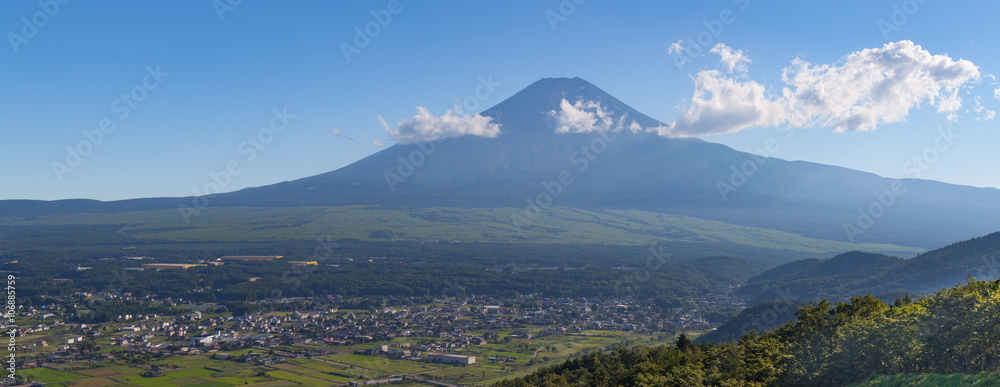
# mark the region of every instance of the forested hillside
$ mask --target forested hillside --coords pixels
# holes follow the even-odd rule
[[[714,342],[718,343],[736,341],[745,334],[755,330],[759,332],[769,331],[796,319],[795,313],[799,308],[808,304],[793,300],[786,300],[761,303],[745,309],[715,329],[697,338],[697,342]]]
[[[753,297],[751,304],[779,300],[778,294],[790,294],[799,300],[845,300],[856,294],[872,294],[884,300],[890,300],[907,293],[927,294],[960,283],[970,274],[978,280],[996,280],[1000,274],[1000,232],[955,243],[945,247],[923,253],[911,259],[903,259],[877,254],[854,252],[844,253],[828,259],[810,259],[793,262],[776,267],[749,279],[746,285],[739,290],[739,294]]]
[[[622,348],[609,353],[591,353],[556,366],[544,368],[529,376],[497,383],[500,387],[541,386],[653,386],[741,385],[746,386],[842,386],[869,380],[873,385],[876,380],[977,380],[985,386],[1000,381],[995,373],[1000,369],[1000,281],[974,281],[970,279],[966,284],[943,290],[914,302],[904,298],[888,305],[869,295],[851,298],[850,303],[832,304],[826,301],[797,310],[797,321],[763,334],[751,332],[734,343],[717,344],[693,343],[684,335],[672,346]],[[974,378],[932,376],[946,374],[979,374]],[[878,375],[922,374],[882,378]]]

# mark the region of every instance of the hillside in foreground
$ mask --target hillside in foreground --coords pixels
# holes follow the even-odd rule
[[[590,353],[559,365],[544,368],[528,376],[496,383],[500,387],[597,385],[604,386],[698,386],[702,385],[797,386],[839,386],[862,382],[866,385],[898,385],[911,382],[922,385],[935,382],[962,381],[996,383],[1000,366],[1000,280],[990,282],[969,280],[966,284],[943,290],[914,302],[900,299],[890,306],[871,296],[853,297],[850,303],[832,304],[826,301],[799,308],[797,321],[763,334],[751,332],[735,343],[715,344],[695,344],[682,335],[673,346],[621,348],[609,353]]]

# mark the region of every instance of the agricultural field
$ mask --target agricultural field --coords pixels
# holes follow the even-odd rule
[[[19,370],[17,373],[21,375],[33,380],[45,383],[60,382],[79,380],[88,378],[88,376],[76,373],[61,371],[49,368],[33,368],[35,369]]]
[[[668,342],[672,337],[648,335],[626,334],[619,332],[594,330],[576,334],[542,336],[530,339],[513,339],[448,351],[450,353],[476,356],[476,363],[468,366],[438,364],[409,360],[354,354],[354,350],[372,348],[377,342],[345,347],[328,347],[338,352],[331,355],[312,358],[290,358],[285,362],[265,366],[211,358],[210,354],[187,356],[176,356],[154,360],[147,365],[131,365],[115,363],[85,361],[68,364],[48,364],[44,367],[19,371],[20,375],[55,386],[85,386],[94,387],[118,385],[141,386],[228,386],[245,385],[268,386],[326,386],[344,384],[354,380],[367,380],[384,378],[396,375],[412,375],[420,378],[464,385],[486,385],[503,379],[526,374],[543,366],[557,363],[589,351],[602,351],[624,343],[631,345],[647,345]],[[155,365],[164,372],[163,376],[145,377],[141,375]],[[251,351],[259,353],[267,348],[227,351],[230,355],[239,356]],[[406,339],[413,342],[430,341],[434,338],[411,337]],[[510,330],[496,330],[501,340],[511,334]],[[302,351],[304,347],[282,346],[281,350]],[[396,346],[402,342],[399,338],[388,345]],[[314,350],[317,345],[310,345],[308,350]],[[499,360],[487,360],[497,356]]]

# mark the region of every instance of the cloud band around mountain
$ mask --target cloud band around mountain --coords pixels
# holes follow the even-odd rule
[[[477,114],[470,116],[456,115],[453,110],[448,110],[443,116],[436,116],[421,106],[416,106],[418,113],[412,119],[401,120],[395,130],[391,129],[382,117],[378,116],[379,121],[384,127],[386,132],[390,135],[400,144],[404,144],[438,140],[447,138],[471,135],[492,138],[497,136],[500,132],[500,124],[492,122],[492,118]]]
[[[593,101],[578,101],[571,104],[564,98],[560,103],[560,111],[550,111],[550,115],[554,116],[556,120],[555,133],[579,133],[602,132],[609,130],[615,122],[612,114],[602,107],[599,102]]]
[[[849,54],[834,64],[816,65],[797,58],[783,70],[782,79],[785,84],[780,93],[770,92],[763,84],[747,79],[744,73],[737,77],[728,76],[717,70],[704,70],[694,76],[695,90],[690,104],[663,134],[672,137],[688,137],[729,133],[752,127],[770,126],[807,127],[830,127],[839,132],[876,130],[880,125],[904,121],[910,111],[926,103],[952,119],[963,104],[958,91],[980,79],[979,67],[964,59],[954,60],[947,55],[934,55],[909,40],[885,44],[882,48],[866,49]],[[734,51],[720,43],[711,52],[720,55],[722,63],[732,72],[744,70],[749,60],[741,51]]]
[[[642,132],[650,132],[665,135],[669,128],[662,125],[654,127],[643,127],[633,119],[627,126],[628,116],[624,113],[615,119],[613,111],[609,111],[598,102],[589,100],[585,101],[581,100],[571,104],[565,99],[561,99],[559,110],[550,110],[549,115],[555,118],[555,128],[554,132],[558,134],[606,132],[617,132],[625,130],[635,133]]]

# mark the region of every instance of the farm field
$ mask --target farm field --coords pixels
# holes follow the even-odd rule
[[[347,347],[331,347],[339,353],[311,358],[290,358],[285,362],[265,366],[211,358],[211,354],[176,356],[153,360],[147,365],[133,365],[87,361],[68,364],[48,364],[44,367],[18,371],[22,376],[54,386],[71,386],[94,387],[119,385],[159,387],[164,386],[292,386],[296,385],[315,386],[346,385],[349,381],[378,379],[398,375],[412,375],[420,378],[464,385],[486,385],[503,379],[526,374],[543,366],[557,363],[589,351],[602,351],[621,345],[649,345],[670,341],[666,336],[627,334],[620,332],[592,330],[576,334],[541,336],[530,339],[513,339],[448,351],[450,353],[476,356],[476,363],[468,366],[449,365],[355,354],[353,350],[372,348],[373,343]],[[142,374],[155,366],[164,372],[162,376],[145,378]],[[226,352],[235,355],[266,350],[262,348]],[[302,351],[307,347],[281,346],[281,350]],[[510,335],[510,330],[496,330],[497,335],[502,339]],[[409,337],[410,341],[432,340],[433,338]],[[421,385],[411,381],[407,385]],[[311,345],[308,350],[315,350],[315,345]],[[487,360],[497,356],[499,360]]]

